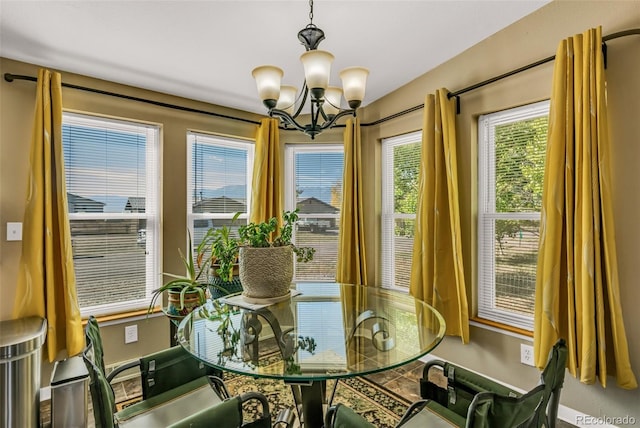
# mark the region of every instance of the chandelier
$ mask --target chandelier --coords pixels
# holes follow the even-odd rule
[[[313,24],[313,0],[310,0],[310,23],[298,33],[298,38],[307,51],[299,57],[304,67],[305,79],[300,96],[296,99],[297,87],[280,84],[284,74],[283,70],[275,66],[265,65],[256,68],[251,72],[256,82],[259,96],[268,110],[269,117],[278,117],[286,129],[294,128],[305,133],[313,139],[325,129],[333,127],[338,119],[346,115],[356,115],[356,109],[360,106],[365,94],[366,81],[369,71],[363,67],[349,67],[339,72],[343,87],[328,86],[331,66],[334,57],[331,53],[317,49],[319,44],[325,37],[323,31]],[[299,124],[297,120],[308,98],[310,98],[310,115],[311,123],[304,125]],[[341,109],[343,94],[348,104],[348,109]]]

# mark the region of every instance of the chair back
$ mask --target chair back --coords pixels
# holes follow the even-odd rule
[[[554,428],[557,417],[560,395],[561,390],[563,386],[566,370],[567,352],[568,354],[566,343],[564,339],[559,339],[550,351],[548,361],[541,375],[541,384],[545,385],[545,391],[542,404],[543,406],[542,410],[537,413],[536,427],[544,426]]]
[[[106,374],[104,359],[104,352],[99,325],[95,316],[91,315],[89,318],[85,327],[85,331],[86,347],[84,352],[97,367],[101,370],[103,374]]]
[[[181,346],[178,345],[171,348],[147,355],[140,358],[140,366],[143,397],[145,400],[169,390],[177,387],[204,376],[219,376],[219,370],[215,369],[204,364],[196,359]]]
[[[88,370],[90,381],[89,386],[95,423],[96,428],[115,428],[114,420],[115,406],[115,395],[113,390],[105,375],[102,343],[99,329],[97,321],[92,315],[89,319],[85,328],[85,336],[87,345],[82,354],[83,360]]]
[[[468,410],[466,427],[470,428],[511,427],[555,427],[560,391],[563,385],[566,369],[567,348],[564,340],[560,338],[550,351],[547,364],[541,375],[541,383],[529,392],[519,397],[513,397],[493,392],[480,392],[474,398]]]
[[[337,404],[334,406],[330,407],[325,416],[325,428],[374,428],[376,427],[350,408],[341,404]]]
[[[207,428],[211,427],[220,428],[271,428],[271,417],[268,402],[265,396],[259,393],[249,392],[226,399],[221,403],[203,410],[179,421],[169,426],[168,428]],[[262,406],[262,414],[252,421],[246,423],[243,419],[243,403],[250,400],[257,400]]]
[[[545,391],[544,384],[539,386],[519,397],[511,397],[498,394],[491,392],[482,392],[477,394],[474,399],[469,408],[465,428],[471,428],[520,427],[529,427],[536,418],[536,414],[540,409],[544,409],[543,400]]]

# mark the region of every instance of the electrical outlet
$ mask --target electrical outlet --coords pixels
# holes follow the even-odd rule
[[[138,336],[137,325],[131,325],[129,326],[125,326],[125,344],[133,343],[138,341]]]
[[[531,366],[535,366],[534,359],[533,345],[522,344],[521,345],[521,363],[527,365]]]

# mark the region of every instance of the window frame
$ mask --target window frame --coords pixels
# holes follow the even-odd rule
[[[231,148],[239,150],[247,150],[247,160],[246,213],[239,215],[236,221],[239,225],[243,222],[248,222],[251,206],[252,181],[255,146],[255,141],[238,137],[230,137],[199,131],[189,130],[186,137],[187,141],[186,147],[187,153],[187,205],[186,209],[187,217],[187,226],[192,237],[193,248],[197,247],[194,224],[196,220],[232,220],[236,213],[193,213],[194,198],[193,191],[194,186],[193,179],[193,152],[192,148],[196,137],[200,137],[204,140],[210,140],[206,143],[212,146]]]
[[[477,276],[477,317],[516,329],[533,332],[534,317],[498,308],[496,304],[496,288],[495,253],[496,249],[495,228],[495,220],[528,220],[541,221],[541,212],[496,212],[496,206],[495,177],[496,173],[495,158],[495,127],[500,125],[533,119],[549,115],[550,100],[545,100],[505,110],[478,116],[478,175],[477,262],[478,269]],[[491,224],[484,228],[483,224],[491,220]]]
[[[341,143],[325,143],[319,144],[297,143],[290,143],[285,145],[284,168],[284,204],[285,210],[292,211],[297,207],[295,179],[295,158],[297,153],[340,153],[344,156],[344,145]],[[293,281],[302,282],[333,282],[336,280],[322,279],[298,279],[296,275],[296,266],[298,262],[294,260],[294,276]],[[314,213],[313,218],[319,218],[335,219],[338,224],[341,215],[339,211],[338,215]],[[294,229],[293,236],[294,243],[297,231]],[[344,189],[344,182],[342,184]]]
[[[390,260],[394,262],[390,263],[382,263],[380,271],[381,277],[381,286],[388,289],[408,292],[409,287],[395,285],[396,256],[395,253],[395,226],[396,220],[404,219],[415,220],[416,214],[395,213],[394,182],[394,148],[400,146],[418,143],[422,144],[422,130],[401,135],[382,139],[381,164],[381,193],[381,260]]]
[[[161,217],[161,165],[160,158],[162,131],[161,124],[147,122],[126,118],[108,117],[90,113],[63,110],[62,124],[98,128],[101,123],[105,129],[128,132],[135,132],[138,128],[143,127],[147,129],[147,143],[145,149],[145,212],[99,213],[80,212],[76,213],[68,213],[70,225],[73,220],[116,220],[123,219],[146,220],[145,231],[145,298],[85,307],[80,307],[81,317],[109,315],[134,311],[147,308],[151,300],[154,289],[158,288],[160,279]],[[65,175],[69,168],[65,160]],[[78,285],[76,281],[76,290]]]

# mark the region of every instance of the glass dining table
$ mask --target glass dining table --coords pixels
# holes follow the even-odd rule
[[[367,286],[316,282],[299,282],[292,285],[290,297],[277,303],[266,305],[248,304],[240,294],[209,301],[180,321],[177,332],[178,342],[189,352],[205,364],[233,373],[260,378],[280,379],[291,385],[296,404],[302,412],[303,425],[307,428],[314,428],[323,426],[324,406],[327,402],[326,381],[366,375],[402,366],[429,353],[440,343],[445,333],[445,321],[433,307],[403,292]]]

